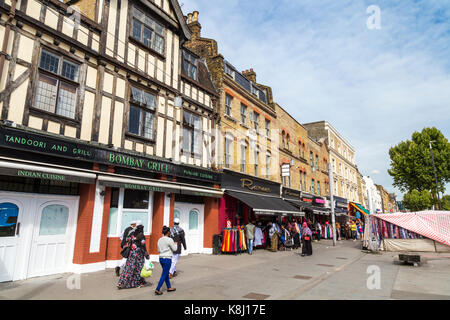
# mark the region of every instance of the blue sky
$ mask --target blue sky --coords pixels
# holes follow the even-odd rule
[[[388,150],[402,140],[410,139],[413,131],[420,131],[425,127],[434,126],[441,130],[446,137],[450,139],[450,1],[436,0],[379,1],[345,0],[231,0],[227,1],[207,0],[180,0],[184,14],[197,10],[202,28],[202,37],[217,39],[219,52],[239,70],[254,68],[258,82],[272,87],[275,100],[301,123],[328,120],[356,149],[356,162],[362,174],[371,176],[375,183],[383,185],[390,192],[401,193],[392,186],[392,180],[387,172],[390,162]],[[379,6],[381,16],[381,30],[370,30],[366,25],[371,13],[365,12],[370,5]]]

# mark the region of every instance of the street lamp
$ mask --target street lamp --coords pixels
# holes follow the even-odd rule
[[[437,141],[434,140],[429,142],[432,159],[432,162],[434,171],[436,187],[436,189],[438,200],[439,206],[439,210],[442,210],[441,202],[440,200],[438,186],[437,175],[434,161],[434,157],[432,147],[432,143]]]

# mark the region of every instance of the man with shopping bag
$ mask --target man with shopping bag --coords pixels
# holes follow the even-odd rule
[[[169,276],[170,280],[173,277],[177,276],[176,267],[179,257],[181,253],[181,246],[182,244],[185,251],[187,248],[185,240],[185,233],[183,229],[179,226],[180,221],[179,218],[175,218],[174,221],[174,226],[170,229],[171,233],[171,237],[177,245],[177,249],[173,254],[171,267],[169,272]]]

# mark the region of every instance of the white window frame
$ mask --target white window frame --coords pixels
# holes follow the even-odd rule
[[[108,233],[107,238],[116,238],[122,236],[121,224],[122,226],[122,217],[124,212],[140,212],[144,213],[147,212],[148,219],[147,223],[148,231],[143,233],[146,236],[150,236],[152,233],[153,208],[154,191],[149,191],[149,205],[148,209],[133,209],[123,208],[124,197],[125,189],[120,187],[119,192],[118,208],[117,219],[117,223],[115,233]],[[143,220],[142,223],[146,223]]]

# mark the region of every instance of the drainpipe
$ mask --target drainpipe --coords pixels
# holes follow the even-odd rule
[[[6,57],[7,53],[7,47],[8,45],[10,32],[13,18],[15,15],[15,9],[17,0],[12,0],[10,10],[8,14],[8,18],[5,25],[5,33],[3,41],[2,48],[0,52],[0,78],[2,75]]]

